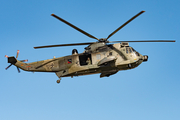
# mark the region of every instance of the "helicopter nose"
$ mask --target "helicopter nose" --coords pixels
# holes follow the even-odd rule
[[[149,56],[145,55],[143,57],[143,62],[144,62],[148,61],[148,57]]]

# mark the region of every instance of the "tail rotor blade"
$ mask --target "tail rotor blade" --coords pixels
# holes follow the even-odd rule
[[[28,59],[24,60],[19,60],[22,62],[28,62]]]
[[[5,68],[6,70],[13,65],[11,63],[9,66]]]
[[[20,71],[19,67],[17,67],[18,73],[20,73]]]
[[[19,54],[19,50],[17,50],[17,52],[16,59],[17,59]]]
[[[6,58],[9,58],[7,57],[9,56],[5,55]]]

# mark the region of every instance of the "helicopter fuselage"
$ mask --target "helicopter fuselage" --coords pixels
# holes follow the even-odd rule
[[[105,77],[105,76],[109,77],[111,75],[116,73],[121,70],[126,70],[134,68],[141,64],[144,61],[147,61],[147,59],[145,60],[145,58],[131,47],[128,46],[130,45],[124,46],[123,47],[121,43],[116,43],[118,44],[107,45],[99,48],[95,51],[91,52],[84,51],[84,52],[80,54],[76,53],[72,55],[56,58],[40,61],[29,63],[24,63],[20,61],[16,60],[14,60],[13,64],[18,67],[26,71],[39,72],[55,72],[56,74],[59,78],[64,77],[69,77],[85,75],[100,73],[101,73],[100,77]],[[12,57],[9,57],[9,63],[12,63],[13,59]]]

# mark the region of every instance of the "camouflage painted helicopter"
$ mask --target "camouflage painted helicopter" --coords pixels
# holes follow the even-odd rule
[[[18,50],[16,57],[8,57],[7,55],[4,57],[7,57],[10,64],[6,69],[8,69],[11,65],[15,65],[17,67],[18,71],[19,72],[20,72],[19,68],[26,71],[39,72],[54,72],[59,78],[59,80],[57,80],[57,83],[60,83],[61,77],[69,77],[94,74],[100,73],[100,77],[109,77],[109,76],[117,73],[118,71],[132,69],[138,66],[143,62],[147,61],[149,56],[145,55],[143,56],[131,47],[129,46],[129,42],[176,42],[173,40],[157,40],[135,41],[108,41],[108,39],[126,25],[134,19],[146,11],[141,11],[126,22],[110,34],[107,38],[103,38],[99,39],[88,33],[70,23],[59,17],[54,14],[51,15],[56,18],[75,29],[87,36],[89,37],[97,40],[97,42],[78,43],[68,44],[53,45],[43,46],[34,47],[35,49],[42,48],[55,47],[66,46],[85,45],[89,45],[86,47],[84,52],[79,54],[77,50],[75,49],[72,50],[72,55],[56,58],[40,61],[29,63],[23,63],[27,61],[28,60],[17,60],[19,52]],[[109,44],[111,43],[117,43],[115,44]]]

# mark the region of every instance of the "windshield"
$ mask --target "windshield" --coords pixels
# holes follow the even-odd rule
[[[138,56],[140,56],[140,55],[137,51],[132,48],[133,52]]]

